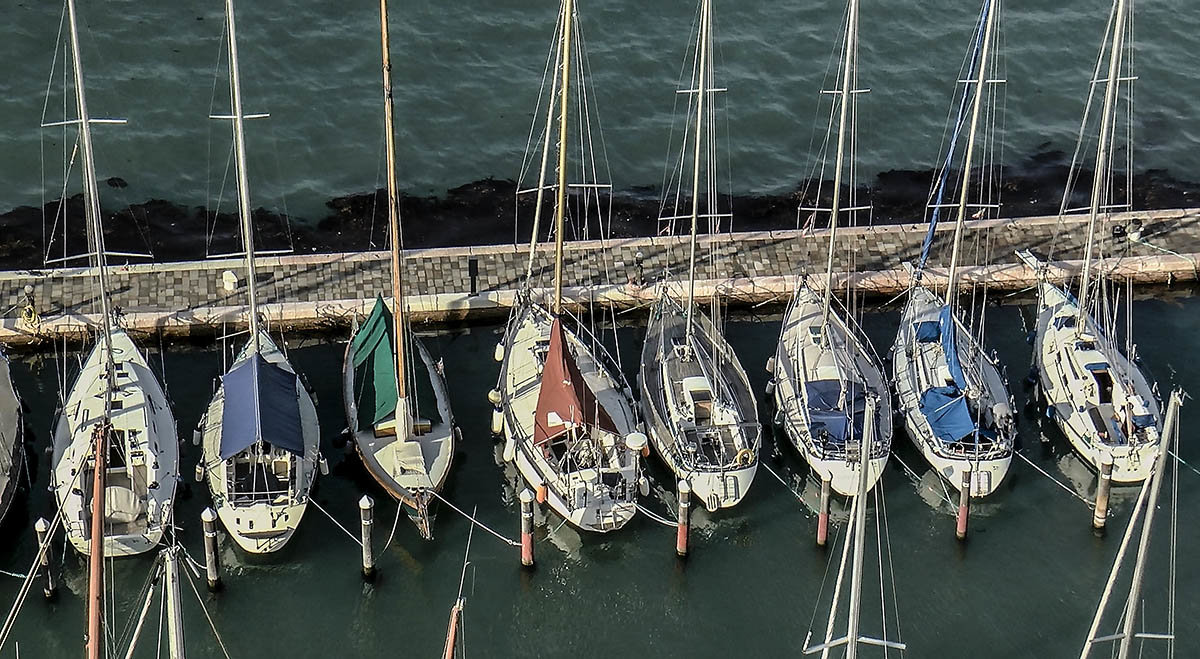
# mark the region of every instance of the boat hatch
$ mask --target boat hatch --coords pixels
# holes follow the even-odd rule
[[[1107,364],[1089,364],[1084,367],[1091,372],[1097,384],[1098,388],[1099,403],[1102,404],[1112,404],[1113,381],[1110,374],[1107,369]]]
[[[1053,319],[1053,324],[1056,329],[1073,328],[1076,326],[1076,317],[1073,315],[1067,315],[1065,316],[1059,316]]]
[[[708,382],[705,378],[698,376],[685,378],[682,383],[689,407],[693,414],[693,418],[696,423],[709,420],[712,416],[713,402],[713,394]]]

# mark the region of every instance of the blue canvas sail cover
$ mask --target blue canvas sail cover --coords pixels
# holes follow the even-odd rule
[[[957,345],[957,330],[951,310],[950,305],[944,305],[941,310],[939,316],[939,323],[941,334],[942,345],[947,367],[956,386],[959,390],[966,389],[966,383],[959,357]]]
[[[304,454],[304,444],[301,426],[296,375],[267,361],[260,354],[256,353],[224,375],[224,401],[220,450],[220,458],[225,461],[260,440],[299,455]]]
[[[839,380],[818,380],[805,383],[810,420],[810,432],[815,436],[823,436],[825,440],[841,444],[849,439],[852,428],[856,436],[862,433],[865,410],[865,394],[859,383],[847,382],[844,403],[842,384]]]
[[[974,434],[976,429],[964,394],[954,387],[936,387],[925,391],[921,396],[920,409],[930,425],[933,432],[937,438],[946,443],[954,443]]]

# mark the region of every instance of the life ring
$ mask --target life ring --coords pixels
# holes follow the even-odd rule
[[[735,464],[744,467],[748,466],[753,463],[755,456],[753,451],[748,448],[742,448],[737,453],[735,457]]]

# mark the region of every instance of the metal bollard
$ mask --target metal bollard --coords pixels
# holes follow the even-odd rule
[[[686,557],[688,553],[689,515],[690,495],[691,491],[690,486],[687,482],[681,480],[678,484],[678,522],[676,544],[677,555],[682,558]]]
[[[373,513],[374,502],[369,496],[364,494],[359,501],[361,525],[362,559],[361,573],[364,580],[368,582],[373,582],[375,577],[375,565],[373,556],[372,539]]]
[[[956,536],[958,540],[962,541],[967,538],[971,483],[972,466],[968,464],[963,471],[956,527]]]
[[[526,487],[519,495],[521,522],[521,562],[524,567],[531,568],[534,564],[533,541],[533,507],[534,493]]]
[[[49,533],[49,522],[44,518],[38,518],[35,524],[35,530],[39,547],[44,547],[39,558],[39,563],[46,576],[46,584],[43,591],[45,599],[53,599],[56,595],[57,590],[52,569],[52,546],[47,537]]]
[[[1109,502],[1113,464],[1112,456],[1107,453],[1101,456],[1099,479],[1097,494],[1092,523],[1094,529],[1101,530],[1105,528]]]
[[[220,591],[221,587],[220,568],[217,546],[216,520],[217,516],[215,512],[210,506],[203,510],[201,515],[204,538],[204,544],[206,567],[206,577],[208,589],[212,592]]]
[[[830,504],[831,474],[821,474],[821,483],[820,506],[818,516],[817,545],[823,547],[827,545]]]

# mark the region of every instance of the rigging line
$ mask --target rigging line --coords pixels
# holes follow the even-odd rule
[[[434,490],[428,490],[433,496],[464,517],[474,524],[478,526],[504,542],[512,546],[520,546],[519,542],[510,539],[506,537],[479,521],[474,517],[464,512]]]
[[[361,548],[363,545],[360,539],[352,533],[318,503],[315,498],[310,498],[309,502],[313,504],[317,509],[323,513],[339,528],[344,532]]]
[[[1040,473],[1045,476],[1060,487],[1090,507],[1094,507],[1095,503],[1074,491],[1068,486],[1055,478],[1050,474],[1037,465],[1030,459],[1017,450],[1012,452],[1022,459]]]
[[[801,495],[795,491],[796,490],[777,473],[767,465],[764,461],[760,460],[759,463],[764,468],[773,476],[799,501],[803,502]]]
[[[226,659],[231,659],[230,655],[222,638],[204,602],[204,600],[200,595],[195,584],[195,581],[188,570],[182,572],[187,576],[190,587],[201,607],[207,621],[222,652]]]
[[[893,453],[890,457],[898,462],[914,484],[918,486],[922,485],[921,479],[912,468],[909,467],[897,454]],[[939,475],[938,481],[942,489],[941,499],[952,507],[957,505],[949,496],[945,488],[945,484]],[[927,488],[936,495],[938,492],[931,487]]]
[[[900,616],[901,610],[898,603],[898,593],[895,580],[895,571],[893,561],[893,554],[890,538],[890,527],[887,515],[886,495],[881,478],[876,485],[880,495],[878,514],[883,518],[883,531],[886,538],[888,569],[890,579],[896,629],[896,636],[898,641],[902,641],[902,628]],[[903,656],[903,648],[899,652]],[[884,560],[881,555],[880,561]]]

